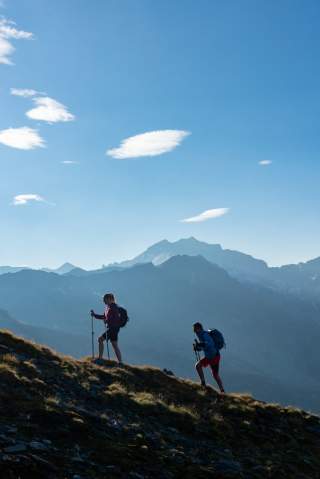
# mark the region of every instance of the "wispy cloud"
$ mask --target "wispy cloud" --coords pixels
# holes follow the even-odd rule
[[[78,161],[70,160],[65,160],[60,162],[63,164],[69,164],[67,165],[72,164],[79,164],[79,163]]]
[[[204,222],[210,219],[220,217],[224,215],[229,212],[230,208],[215,208],[217,209],[213,209],[207,210],[196,216],[188,218],[181,220],[181,222],[188,223]]]
[[[263,166],[267,166],[273,163],[272,162],[271,160],[261,160],[260,162],[259,160],[259,165]]]
[[[0,131],[0,143],[10,147],[25,150],[29,150],[34,149],[38,147],[44,147],[45,143],[44,139],[40,136],[37,130],[27,127],[21,127],[19,128],[11,128]]]
[[[0,64],[12,65],[11,57],[15,50],[14,46],[12,45],[11,40],[32,39],[33,37],[33,33],[25,31],[16,29],[15,23],[11,21],[4,18],[0,18]]]
[[[19,194],[21,195],[16,195],[13,199],[13,205],[18,206],[22,205],[26,205],[27,203],[32,201],[39,202],[46,202],[46,200],[41,196],[37,194]]]
[[[26,115],[30,118],[34,120],[46,121],[50,123],[63,122],[73,121],[76,117],[71,113],[69,112],[67,107],[52,98],[48,97],[37,97],[32,99],[36,106],[36,107],[26,112]]]
[[[18,96],[26,98],[32,97],[37,95],[41,95],[42,93],[32,89],[23,89],[11,88],[10,91],[11,95]]]
[[[162,154],[173,150],[182,142],[184,138],[190,134],[189,132],[181,130],[160,130],[158,131],[152,131],[130,137],[122,141],[119,147],[107,150],[106,154],[114,158],[119,159],[135,158],[140,157],[161,155]]]

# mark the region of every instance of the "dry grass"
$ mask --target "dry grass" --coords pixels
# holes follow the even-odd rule
[[[119,396],[125,395],[127,394],[127,390],[124,386],[123,384],[116,382],[111,384],[110,384],[106,390],[105,389],[105,393],[106,393],[113,396],[118,395]]]
[[[0,380],[2,384],[6,384],[7,380],[10,383],[16,383],[18,380],[20,383],[20,377],[15,367],[14,367],[9,363],[0,363]]]
[[[15,354],[9,353],[5,354],[1,358],[3,362],[8,363],[14,365],[16,365],[20,363],[20,361]]]
[[[86,359],[79,361],[63,356],[59,356],[53,351],[0,331],[0,342],[13,351],[0,355],[0,383],[5,386],[0,389],[0,404],[2,415],[8,421],[21,421],[24,432],[30,430],[31,436],[44,434],[57,442],[63,451],[73,448],[75,443],[85,450],[91,451],[87,463],[89,468],[96,455],[98,464],[121,464],[125,471],[133,471],[136,463],[170,470],[174,477],[213,478],[211,464],[219,450],[230,450],[235,458],[254,457],[257,464],[268,468],[267,460],[274,464],[292,464],[292,458],[301,454],[310,461],[310,470],[320,464],[320,460],[314,444],[315,437],[306,426],[319,424],[314,417],[295,408],[284,408],[276,404],[268,404],[257,401],[249,394],[230,394],[219,400],[214,390],[205,391],[192,381],[168,376],[157,368],[126,366],[120,369],[114,361],[104,361],[101,367]],[[183,465],[194,454],[206,464],[204,473],[198,463],[189,463],[187,471]],[[172,458],[178,453],[171,452],[178,448],[184,451],[180,470]],[[282,479],[293,477],[289,469],[284,476],[272,471],[273,476]],[[87,472],[84,477],[104,477]],[[70,469],[66,452],[66,470]],[[26,357],[25,361],[19,361],[19,355]],[[17,410],[22,415],[17,418]],[[290,438],[294,430],[294,440]],[[295,454],[288,453],[291,448]]]

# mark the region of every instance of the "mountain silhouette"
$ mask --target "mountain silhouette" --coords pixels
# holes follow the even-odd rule
[[[66,263],[56,269],[42,268],[42,271],[78,276],[92,275],[121,270],[125,268],[130,268],[137,265],[151,263],[157,266],[178,255],[201,256],[224,269],[233,277],[243,282],[257,283],[269,288],[276,290],[280,289],[287,293],[292,293],[308,300],[319,302],[320,288],[320,258],[316,258],[306,262],[278,267],[269,267],[266,262],[235,250],[224,249],[218,244],[208,244],[192,237],[172,242],[163,240],[151,246],[144,252],[131,260],[111,264],[95,270],[87,271],[70,263]],[[0,275],[10,272],[14,273],[29,268],[21,267],[1,266]]]
[[[224,269],[232,276],[243,282],[248,281],[258,283],[273,289],[281,289],[286,292],[290,292],[314,300],[318,300],[320,292],[320,257],[306,262],[278,267],[268,267],[267,263],[261,260],[240,252],[232,250],[224,249],[218,244],[210,244],[203,242],[192,237],[172,242],[165,240],[161,241],[151,246],[144,252],[131,260],[112,264],[104,270],[108,271],[112,268],[127,268],[136,265],[150,262],[156,265],[160,265],[172,257],[178,255],[201,256]]]
[[[264,261],[256,259],[249,255],[236,251],[224,249],[218,244],[210,244],[203,242],[192,237],[185,239],[181,239],[175,242],[170,242],[166,240],[161,241],[150,247],[143,253],[131,260],[111,265],[109,266],[131,267],[137,264],[146,263],[150,262],[156,265],[166,262],[170,258],[177,255],[199,256],[200,255],[209,261],[225,269],[231,274],[235,276],[240,276],[244,279],[254,277],[264,277],[268,269],[267,265]]]
[[[32,268],[25,267],[21,266],[23,267],[4,266],[0,266],[0,275],[3,274],[11,273],[15,273],[20,271],[24,269],[30,269]]]
[[[315,300],[319,300],[320,290],[320,258],[315,258],[315,259],[302,263],[286,265],[276,268],[270,268],[271,276],[272,280],[279,288],[286,289],[291,292]]]
[[[78,269],[81,270],[81,269],[68,262],[66,262],[59,267],[55,269],[47,268],[45,267],[40,269],[41,271],[50,272],[54,272],[58,274],[65,274],[70,273],[74,270]],[[24,266],[19,267],[7,266],[0,266],[0,275],[8,273],[15,273],[21,271],[21,270],[32,269],[34,268],[32,268]]]
[[[40,270],[47,272],[54,272],[58,274],[66,274],[71,272],[75,269],[77,269],[77,267],[72,264],[68,262],[66,262],[59,267],[55,269],[47,268],[43,268]]]

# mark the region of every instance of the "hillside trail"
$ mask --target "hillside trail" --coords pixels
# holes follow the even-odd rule
[[[261,402],[246,394],[227,394],[220,400],[212,387],[205,391],[197,383],[170,375],[154,367],[124,365],[119,368],[116,362],[105,360],[102,366],[93,364],[90,358],[79,360],[60,355],[51,350],[0,330],[0,465],[1,477],[12,479],[91,479],[118,478],[122,479],[227,478],[320,479],[320,418],[299,409]]]

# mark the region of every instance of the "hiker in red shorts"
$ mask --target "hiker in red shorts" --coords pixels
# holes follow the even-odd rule
[[[201,381],[202,386],[206,386],[203,368],[210,366],[212,371],[213,376],[219,387],[221,393],[225,392],[222,381],[219,374],[220,353],[218,347],[216,347],[215,343],[209,332],[204,330],[201,323],[194,323],[193,328],[194,332],[197,336],[200,342],[196,341],[195,347],[197,351],[204,351],[204,357],[197,362],[195,366]]]

